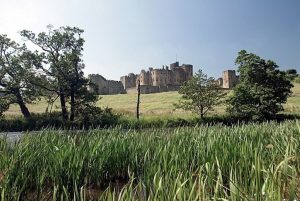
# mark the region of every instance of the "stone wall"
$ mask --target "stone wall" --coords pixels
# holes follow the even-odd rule
[[[176,63],[170,64],[170,68],[166,65],[159,69],[155,69],[151,67],[147,71],[143,70],[138,74],[134,74],[132,73],[126,76],[121,77],[121,81],[123,84],[124,88],[128,93],[128,89],[133,90],[130,88],[136,88],[137,84],[137,80],[140,80],[140,85],[146,87],[141,87],[141,93],[154,93],[164,91],[171,91],[180,89],[178,86],[182,86],[184,82],[185,82],[191,79],[193,75],[193,66],[188,64],[183,64],[179,67],[179,62],[174,62]]]
[[[120,80],[122,82],[124,90],[125,89],[135,87],[136,87],[136,84],[138,75],[131,73],[129,74],[121,77]]]
[[[159,93],[164,92],[174,91],[178,91],[179,90],[181,86],[175,86],[171,85],[167,86],[157,86],[145,85],[141,85],[140,88],[141,94]],[[137,88],[135,87],[131,88],[126,89],[126,92],[129,94],[136,94],[137,92]]]
[[[92,74],[88,76],[92,83],[94,83],[97,87],[97,94],[101,95],[105,95],[116,94],[126,93],[126,92],[121,81],[107,80],[102,76],[98,74]]]
[[[226,70],[228,71],[224,71],[223,74],[222,83],[222,87],[226,89],[231,89],[237,85],[239,81],[239,76],[237,76],[235,70]]]

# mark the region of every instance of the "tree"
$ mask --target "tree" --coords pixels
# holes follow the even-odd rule
[[[288,97],[291,93],[292,84],[287,78],[285,72],[278,70],[276,63],[270,60],[266,61],[255,54],[248,53],[244,50],[239,52],[235,63],[238,65],[238,70],[240,74],[240,81],[233,91],[233,95],[229,99],[229,103],[228,112],[246,117],[259,118],[257,119],[274,117],[275,114],[283,110],[282,104],[286,102]]]
[[[70,119],[72,122],[75,118],[76,111],[81,107],[83,99],[85,101],[85,105],[90,101],[92,105],[97,100],[95,95],[91,94],[87,89],[90,83],[84,76],[83,71],[84,65],[82,59],[81,60],[82,55],[84,40],[82,37],[83,30],[76,27],[61,27],[58,29],[54,29],[49,25],[49,33],[43,32],[37,35],[31,31],[25,30],[21,31],[21,35],[30,41],[42,50],[45,56],[45,65],[39,67],[39,69],[43,71],[45,75],[48,79],[50,84],[47,86],[40,86],[49,91],[56,93],[60,100],[62,115],[64,120],[68,120],[68,114],[67,105],[68,99],[70,104]],[[76,98],[81,98],[81,100],[76,100]],[[82,93],[85,93],[84,97]]]
[[[22,113],[25,118],[30,118],[31,115],[26,105],[27,103],[31,103],[39,98],[40,92],[38,88],[30,82],[37,78],[33,70],[34,65],[39,61],[34,57],[34,53],[30,52],[24,44],[22,46],[11,40],[5,35],[0,35],[0,83],[1,91],[3,95],[1,98],[3,108],[7,108],[4,105],[15,103],[18,104]]]
[[[300,75],[296,76],[298,77],[295,77],[293,81],[296,83],[300,83]]]
[[[293,75],[297,75],[297,70],[295,69],[290,69],[286,70],[286,73],[289,74]]]
[[[7,99],[0,95],[0,117],[2,117],[3,113],[9,109],[9,103]]]
[[[291,81],[295,81],[294,80],[298,75],[297,74],[297,70],[295,69],[288,69],[287,71],[286,69],[286,74],[287,78]]]
[[[213,107],[221,103],[223,98],[226,94],[224,91],[212,77],[206,77],[208,76],[201,71],[203,70],[199,70],[192,78],[192,79],[184,83],[184,85],[180,88],[179,92],[182,96],[178,103],[175,104],[175,108],[183,109],[197,113],[202,119],[206,113],[213,110]]]

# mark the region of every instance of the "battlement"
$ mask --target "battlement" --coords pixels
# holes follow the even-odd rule
[[[97,74],[93,74],[89,75],[89,79],[98,87],[98,94],[111,94],[130,93],[135,92],[139,81],[141,86],[141,93],[155,93],[169,91],[175,91],[179,89],[186,81],[190,80],[193,76],[193,65],[187,64],[182,64],[180,67],[179,62],[176,62],[169,65],[171,66],[162,66],[161,68],[157,68],[149,67],[148,70],[141,70],[139,74],[130,73],[127,75],[121,77],[119,81],[107,80],[102,76]],[[239,81],[239,76],[237,75],[235,70],[225,70],[221,78],[217,79],[216,81],[222,88],[227,89],[231,89],[237,85]]]
[[[239,81],[239,77],[240,76],[236,75],[236,71],[234,70],[227,70],[223,72],[223,76],[217,80],[220,86],[225,89],[231,89],[237,85]]]
[[[97,94],[102,95],[112,94],[116,94],[125,93],[126,91],[124,90],[122,82],[118,81],[110,80],[105,79],[102,75],[96,74],[91,74],[87,77],[89,77],[90,81],[96,85],[97,89]]]
[[[175,62],[175,63],[170,64],[170,69],[169,66],[162,66],[162,68],[157,68],[149,67],[149,70],[141,70],[140,74],[134,75],[136,74],[131,73],[127,76],[122,76],[120,79],[123,84],[125,90],[132,88],[137,86],[137,82],[139,79],[141,86],[158,86],[158,88],[162,88],[168,86],[181,86],[185,82],[192,78],[193,74],[193,65],[187,64],[182,64],[180,67],[179,62]],[[173,87],[169,87],[170,89]]]

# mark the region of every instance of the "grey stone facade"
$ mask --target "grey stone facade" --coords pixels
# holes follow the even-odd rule
[[[92,74],[88,76],[92,83],[94,83],[97,87],[97,94],[101,95],[116,94],[126,93],[126,92],[121,81],[107,80],[102,76],[98,74]]]
[[[218,83],[222,88],[227,89],[231,89],[237,85],[239,81],[239,77],[240,76],[236,75],[236,71],[234,70],[227,70],[223,72],[223,77],[218,79],[217,80]]]
[[[179,62],[177,62],[170,64],[170,67],[164,66],[159,69],[155,69],[150,67],[148,71],[142,70],[139,74],[135,74],[131,73],[126,76],[122,76],[120,79],[123,85],[125,90],[130,93],[136,88],[138,79],[140,80],[141,88],[141,93],[154,93],[170,91],[177,91],[183,84],[185,82],[192,78],[193,74],[193,66],[188,64],[183,64],[179,67]]]

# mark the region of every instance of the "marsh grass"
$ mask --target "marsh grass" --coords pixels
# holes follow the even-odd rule
[[[274,122],[258,124],[241,125],[226,127],[220,125],[157,129],[137,130],[126,130],[118,128],[106,130],[93,130],[81,132],[46,130],[38,134],[28,134],[13,144],[4,137],[0,138],[0,200],[167,200],[280,200],[284,199],[292,200],[300,196],[299,184],[300,157],[300,123],[296,121],[287,121],[279,124]]]

